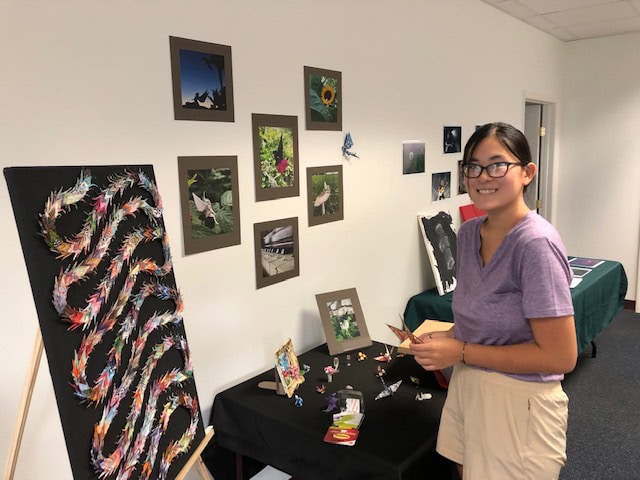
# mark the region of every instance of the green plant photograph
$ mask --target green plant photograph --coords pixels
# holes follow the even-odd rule
[[[234,232],[234,220],[231,169],[222,168],[220,169],[194,170],[187,170],[192,239],[196,239]]]
[[[309,75],[309,105],[312,121],[319,122],[336,123],[338,112],[338,79],[330,77],[317,75]]]
[[[330,310],[330,316],[335,338],[338,341],[342,341],[354,338],[360,336],[360,332],[357,323],[354,310],[351,305],[346,305],[334,310],[331,309],[332,303],[335,307],[335,302],[327,304]],[[349,299],[347,303],[351,303]]]
[[[285,127],[261,126],[258,128],[260,144],[261,188],[270,188],[289,187],[294,184],[294,173],[295,163],[293,145],[293,130]]]

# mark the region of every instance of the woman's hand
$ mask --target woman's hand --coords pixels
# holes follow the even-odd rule
[[[411,343],[410,348],[417,363],[421,365],[426,370],[438,370],[446,368],[459,363],[462,359],[462,351],[463,343],[459,340],[449,337],[446,332],[432,332],[421,336],[423,343]]]

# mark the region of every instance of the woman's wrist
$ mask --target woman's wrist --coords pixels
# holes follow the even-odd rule
[[[465,355],[466,351],[466,348],[468,344],[469,343],[465,341],[462,343],[461,356],[461,363],[466,365]]]

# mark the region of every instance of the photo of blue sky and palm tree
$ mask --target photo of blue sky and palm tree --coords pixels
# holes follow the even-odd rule
[[[192,109],[226,110],[227,106],[224,56],[203,52],[180,49],[180,74],[182,107]]]

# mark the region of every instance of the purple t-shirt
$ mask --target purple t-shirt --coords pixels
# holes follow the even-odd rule
[[[505,345],[535,342],[529,319],[534,318],[546,318],[573,315],[573,306],[570,291],[572,273],[567,260],[566,250],[558,233],[553,226],[532,210],[507,234],[486,267],[480,255],[480,228],[486,216],[471,219],[464,223],[459,230],[457,242],[457,285],[453,295],[452,305],[454,316],[456,338],[471,343],[490,345]],[[562,374],[553,375],[537,373],[522,375],[508,374],[513,377],[528,381],[544,382],[564,379]]]

